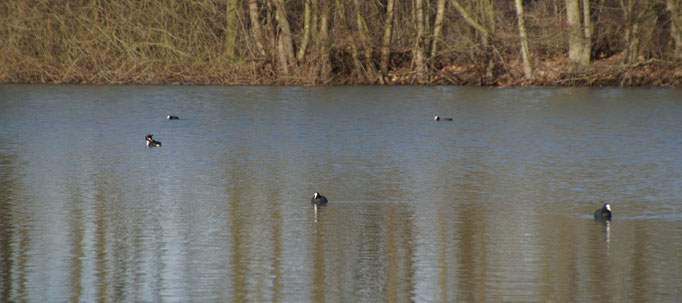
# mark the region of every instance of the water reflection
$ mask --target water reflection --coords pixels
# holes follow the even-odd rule
[[[678,137],[682,107],[679,90],[542,89],[416,88],[138,87],[0,86],[0,301],[393,301],[674,301],[679,298],[681,206],[682,147]],[[607,199],[619,210],[613,222],[594,222],[591,213]],[[309,204],[309,192],[322,191],[331,201],[325,208]],[[153,132],[165,145],[147,150],[141,136]],[[454,117],[453,123],[434,123],[433,112]],[[164,118],[171,111],[184,119],[170,122]]]

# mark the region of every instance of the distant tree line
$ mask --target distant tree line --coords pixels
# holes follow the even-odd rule
[[[129,0],[113,1],[3,0],[0,5],[0,81],[40,83],[144,83],[189,82],[228,84],[450,84],[505,85],[543,84],[558,85],[660,85],[679,86],[682,78],[682,0],[405,0]]]

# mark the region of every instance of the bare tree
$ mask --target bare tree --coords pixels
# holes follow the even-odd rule
[[[297,61],[299,64],[303,61],[306,51],[310,39],[311,31],[311,0],[304,0],[303,32],[300,45],[296,57]]]
[[[394,14],[394,8],[395,0],[388,0],[386,8],[386,16],[384,24],[384,29],[382,38],[380,67],[382,78],[387,76],[388,72],[388,64],[390,52],[390,46],[392,33]]]
[[[198,82],[304,84],[385,83],[389,75],[397,82],[428,83],[435,80],[459,84],[509,84],[606,85],[619,82],[625,85],[680,85],[678,62],[682,62],[682,0],[518,0],[510,1],[488,0],[291,0],[77,1],[56,8],[46,5],[55,1],[42,0],[37,6],[22,0],[2,0],[0,6],[0,35],[4,35],[0,48],[0,81],[19,82],[153,83],[194,81]],[[599,64],[579,70],[580,74],[570,72],[591,64],[590,60],[600,60]],[[612,56],[621,54],[624,61],[615,63]],[[571,60],[556,60],[557,56]]]
[[[436,8],[436,16],[435,16],[433,32],[431,44],[430,62],[432,67],[434,66],[434,62],[438,54],[438,43],[441,42],[441,38],[445,9],[445,0],[438,0]]]
[[[358,51],[358,47],[351,27],[348,22],[345,14],[346,8],[345,4],[340,0],[336,0],[336,6],[335,8],[339,19],[343,27],[345,27],[346,33],[350,37],[349,44],[351,51],[351,56],[353,61],[354,67],[353,74],[360,75],[364,77],[363,67],[359,57]]]
[[[667,0],[667,8],[671,15],[671,34],[673,38],[674,42],[674,57],[678,60],[682,60],[682,11],[680,7],[680,0]]]
[[[582,66],[587,66],[590,64],[592,28],[590,20],[589,0],[583,0],[583,18],[581,19],[579,0],[566,0],[567,21],[569,28],[569,60],[575,64]]]
[[[582,0],[583,6],[583,49],[581,59],[581,65],[586,66],[590,64],[592,45],[592,35],[594,30],[591,21],[590,0]]]
[[[329,51],[330,47],[329,43],[329,6],[328,1],[323,1],[320,7],[318,29],[316,30],[317,36],[316,42],[318,46],[318,50],[320,54],[320,71],[319,75],[321,79],[326,81],[329,77],[331,70],[331,66],[329,58]]]
[[[625,21],[625,28],[624,37],[626,45],[624,60],[624,63],[635,63],[637,60],[640,48],[640,26],[645,10],[640,6],[640,1],[632,0],[620,0],[620,5],[622,9]]]
[[[423,48],[425,39],[424,35],[425,31],[424,27],[425,25],[424,21],[424,17],[423,0],[415,0],[415,4],[416,22],[417,33],[415,39],[413,49],[413,58],[417,73],[417,77],[416,79],[417,83],[422,84],[426,82],[428,78],[425,57]]]
[[[249,0],[249,13],[250,23],[251,39],[256,46],[258,52],[261,57],[265,57],[266,55],[262,40],[263,38],[259,16],[259,10],[257,0]]]
[[[296,62],[294,52],[291,28],[287,19],[287,15],[284,0],[273,0],[275,7],[275,18],[277,22],[278,31],[277,40],[277,52],[279,59],[279,64],[280,70],[285,76],[290,75],[290,69]]]
[[[237,4],[238,0],[227,0],[226,10],[225,39],[225,55],[230,59],[235,56],[235,52],[237,39],[236,39],[238,31],[237,25],[238,23],[238,17]]]
[[[481,46],[483,57],[483,61],[486,66],[485,69],[485,78],[489,80],[493,78],[493,68],[494,66],[492,48],[492,42],[491,37],[495,30],[492,19],[493,11],[492,2],[482,1],[484,13],[481,22],[476,20],[470,12],[460,4],[459,0],[451,0],[451,3],[456,9],[468,24],[474,28],[479,33],[481,42]]]
[[[521,50],[523,62],[523,68],[526,79],[530,80],[533,79],[533,70],[530,63],[529,55],[528,42],[527,35],[524,23],[524,19],[523,6],[522,0],[515,0],[517,16],[521,46]]]
[[[363,54],[365,63],[364,64],[364,70],[365,78],[371,82],[374,82],[376,78],[375,74],[375,67],[372,59],[373,47],[371,39],[365,18],[363,16],[360,5],[358,0],[353,0],[353,4],[355,9],[356,14],[356,18],[357,30],[358,31],[360,48],[364,50]]]

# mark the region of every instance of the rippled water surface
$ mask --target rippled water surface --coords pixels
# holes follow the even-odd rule
[[[254,301],[313,302],[322,301],[371,302],[533,301],[576,302],[601,301],[680,302],[682,292],[682,90],[558,88],[499,89],[452,87],[302,87],[32,86],[0,86],[0,301],[58,302],[73,301],[160,301],[167,302]],[[591,214],[605,202],[610,202],[615,215],[611,223],[595,222]],[[316,190],[329,198],[329,204],[316,210],[309,201]],[[149,133],[164,146],[146,149],[143,137]],[[433,121],[435,113],[455,121]],[[181,120],[165,120],[167,114],[179,115]]]

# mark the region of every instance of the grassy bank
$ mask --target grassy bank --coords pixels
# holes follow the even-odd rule
[[[675,19],[681,16],[679,7],[667,5],[680,0],[656,0],[643,4],[636,1],[587,1],[593,4],[587,8],[592,33],[589,37],[589,64],[580,64],[569,58],[569,43],[565,1],[522,1],[525,15],[521,15],[512,2],[451,0],[375,1],[342,0],[258,1],[233,0],[161,1],[87,1],[7,0],[0,3],[0,83],[74,83],[119,84],[135,83],[278,84],[318,85],[323,84],[413,84],[514,85],[679,86],[682,82],[681,47],[676,37]],[[528,60],[522,60],[518,20],[523,20],[527,30]],[[532,74],[524,73],[524,62],[528,62]]]

